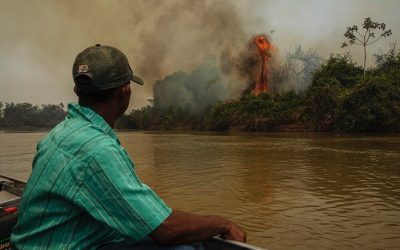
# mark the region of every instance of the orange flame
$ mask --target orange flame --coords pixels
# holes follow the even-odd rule
[[[253,92],[256,96],[262,93],[267,93],[269,90],[268,86],[269,76],[269,60],[274,49],[270,42],[268,40],[266,36],[262,35],[259,35],[254,38],[253,43],[257,46],[261,60],[261,66],[260,70],[256,79],[256,83]]]

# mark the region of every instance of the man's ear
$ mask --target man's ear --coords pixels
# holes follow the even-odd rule
[[[125,96],[129,93],[130,89],[130,84],[126,84],[122,86],[121,91],[122,92],[120,92],[122,96]]]

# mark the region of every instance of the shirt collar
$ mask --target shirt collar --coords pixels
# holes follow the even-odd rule
[[[71,118],[77,118],[84,119],[90,122],[95,126],[108,135],[119,142],[115,132],[101,116],[91,109],[86,107],[80,106],[79,104],[73,103],[69,103],[68,106],[68,117]]]

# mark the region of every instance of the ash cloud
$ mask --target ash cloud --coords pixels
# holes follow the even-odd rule
[[[179,71],[190,73],[200,66],[207,54],[216,55],[217,68],[221,76],[237,73],[234,59],[253,35],[268,32],[273,29],[272,41],[283,55],[294,43],[313,49],[326,58],[332,53],[346,53],[340,48],[346,26],[362,23],[364,17],[370,16],[375,20],[386,23],[393,32],[393,36],[369,48],[369,59],[375,51],[383,50],[391,43],[399,40],[400,32],[396,24],[400,22],[399,6],[396,0],[375,1],[371,0],[333,1],[306,0],[301,2],[289,0],[239,0],[235,1],[225,0],[149,0],[145,1],[133,0],[91,0],[83,1],[77,0],[63,1],[39,0],[37,1],[0,1],[0,76],[0,101],[29,102],[34,104],[67,102],[76,100],[72,90],[73,84],[71,73],[72,62],[77,53],[87,47],[98,43],[115,46],[126,53],[134,71],[145,80],[145,86],[133,86],[132,108],[144,106],[149,98],[153,98],[153,88],[155,82]],[[241,89],[240,75],[231,76],[233,88]],[[357,61],[361,54],[361,48],[353,47],[348,49],[354,54]]]
[[[3,68],[1,84],[3,89],[7,89],[8,95],[0,95],[1,101],[45,101],[58,103],[62,101],[66,102],[75,99],[72,89],[73,85],[71,70],[73,59],[82,50],[97,43],[118,47],[126,53],[135,73],[145,79],[145,86],[133,88],[133,103],[141,107],[153,94],[153,86],[156,81],[179,70],[192,71],[204,60],[206,53],[217,56],[239,50],[248,37],[242,15],[235,4],[227,0],[206,0],[188,1],[184,0],[166,1],[151,0],[145,1],[69,1],[44,1],[34,2],[1,1],[0,5],[0,16],[3,22],[0,26],[0,30],[3,34],[0,44],[1,63]],[[6,67],[14,68],[19,67],[22,74],[14,75]],[[27,89],[33,86],[40,86],[40,90],[28,93]],[[22,51],[23,57],[15,57],[15,51]],[[31,72],[31,68],[39,68],[43,70]],[[10,100],[11,95],[19,98]],[[11,67],[7,62],[13,62]],[[8,85],[12,81],[12,86]]]
[[[156,82],[154,88],[154,105],[159,108],[164,109],[175,107],[179,107],[193,114],[200,112],[220,100],[226,99],[232,96],[229,79],[222,76],[218,70],[216,58],[209,56],[202,62],[200,66],[190,72],[178,71]]]
[[[235,97],[240,96],[249,85],[249,81],[248,74],[245,74],[238,66],[239,58],[222,54],[218,57],[210,55],[206,56],[199,66],[191,71],[178,71],[168,76],[161,80],[156,81],[154,88],[154,105],[159,108],[166,109],[173,107],[179,107],[193,114],[196,114],[203,111],[207,108],[219,101],[229,99]]]

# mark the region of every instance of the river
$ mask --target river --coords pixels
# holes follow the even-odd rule
[[[216,214],[225,216],[242,225],[248,233],[248,243],[272,249],[397,249],[400,245],[400,136],[337,136],[326,134],[293,134],[281,133],[250,134],[168,133],[118,132],[121,142],[135,162],[137,172],[141,179],[155,190],[172,208],[190,211],[202,214]],[[12,133],[0,132],[0,173],[23,179],[28,179],[37,141],[46,133]]]

